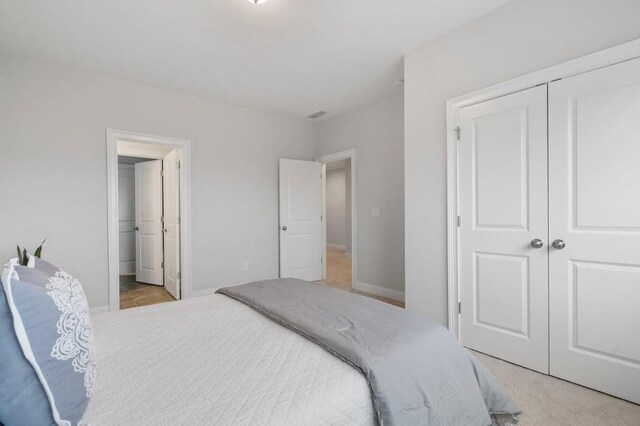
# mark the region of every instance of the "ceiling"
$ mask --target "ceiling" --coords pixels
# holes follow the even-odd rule
[[[330,117],[402,89],[392,84],[403,77],[403,54],[503,4],[509,0],[270,0],[259,6],[245,0],[2,0],[0,4],[0,50],[45,61],[80,67],[118,77],[242,106],[257,108],[288,116],[302,118],[319,110],[328,111]]]

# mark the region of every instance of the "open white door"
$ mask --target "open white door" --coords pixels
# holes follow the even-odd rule
[[[135,164],[135,192],[136,246],[136,278],[137,282],[159,285],[163,285],[163,274],[162,270],[163,250],[162,225],[161,221],[162,213],[162,160],[154,160]]]
[[[179,217],[179,189],[180,175],[178,154],[175,149],[164,159],[163,168],[164,212],[163,218],[164,220],[164,281],[166,289],[175,299],[180,299],[180,253],[179,249],[180,245],[179,240],[180,236]]]
[[[460,109],[459,175],[460,253],[460,298],[461,302],[460,329],[461,342],[468,347],[544,373],[548,373],[548,324],[547,173],[547,89],[544,85]]]
[[[322,198],[325,164],[316,162],[280,159],[279,176],[280,223],[280,274],[282,278],[291,277],[311,281],[322,280],[322,267],[324,255],[322,249]]]

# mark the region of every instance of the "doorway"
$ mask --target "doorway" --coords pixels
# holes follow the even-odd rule
[[[189,141],[119,131],[107,130],[108,149],[109,235],[109,284],[110,310],[124,309],[178,300],[189,297],[189,255],[188,250],[190,237],[189,212]]]
[[[356,153],[354,149],[324,156],[312,161],[280,159],[279,166],[279,224],[280,278],[296,278],[334,287],[346,291],[377,299],[390,304],[404,308],[404,303],[385,297],[366,292],[367,286],[357,281],[357,254]],[[329,216],[336,216],[335,224]],[[334,206],[333,198],[337,199]]]
[[[172,301],[180,298],[174,265],[179,265],[179,251],[175,248],[178,238],[174,225],[169,234],[169,218],[176,216],[174,205],[179,196],[175,172],[171,174],[171,169],[177,167],[172,159],[178,156],[173,148],[163,159],[158,159],[118,155],[119,247],[120,309],[124,309]]]
[[[357,226],[356,203],[356,152],[354,148],[320,157],[316,160],[326,165],[325,192],[325,215],[326,219],[323,223],[323,235],[326,261],[323,266],[323,279],[326,284],[348,291],[353,291],[357,284]]]
[[[279,159],[279,194],[280,278],[289,277],[328,284],[329,278],[334,286],[351,292],[357,282],[356,255],[357,251],[356,236],[356,165],[355,150],[349,150],[321,157],[314,161]],[[332,198],[330,203],[327,199],[327,188]],[[332,224],[328,226],[328,215],[332,216]]]
[[[352,180],[351,173],[351,158],[326,162],[326,225],[325,229],[326,251],[325,257],[326,261],[326,284],[333,286],[340,289],[349,291],[353,289],[352,268],[352,248],[351,231],[352,225],[351,184]]]

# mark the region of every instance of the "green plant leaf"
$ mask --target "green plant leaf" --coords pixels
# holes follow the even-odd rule
[[[41,258],[42,248],[45,242],[46,242],[46,237],[41,244],[36,250],[34,254],[35,257],[40,258]]]
[[[23,265],[23,259],[21,251],[19,245],[17,245],[18,261],[19,264],[22,265]]]
[[[28,256],[26,248],[24,249],[23,250],[23,262],[22,266],[28,266]]]

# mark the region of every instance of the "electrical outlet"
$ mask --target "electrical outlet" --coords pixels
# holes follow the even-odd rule
[[[371,210],[371,217],[379,217],[380,215],[380,208],[378,207],[373,207]]]
[[[249,270],[249,264],[248,262],[244,262],[242,265],[242,269],[245,273],[246,272]]]

